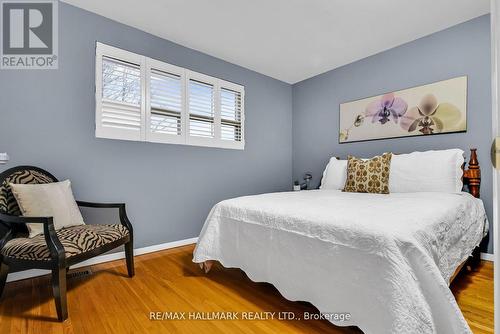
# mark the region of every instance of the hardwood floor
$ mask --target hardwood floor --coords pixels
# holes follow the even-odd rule
[[[494,333],[494,295],[493,262],[483,261],[478,271],[470,273],[461,273],[452,283],[451,288],[460,307],[474,334]]]
[[[0,333],[45,333],[240,333],[360,333],[359,329],[335,327],[327,321],[267,320],[218,320],[214,321],[200,320],[150,320],[150,312],[213,312],[217,311],[234,312],[293,312],[296,317],[302,316],[304,312],[317,312],[310,304],[286,301],[271,284],[253,283],[240,270],[223,268],[216,264],[209,275],[203,275],[199,267],[191,262],[193,246],[192,245],[136,257],[136,276],[132,279],[127,278],[124,260],[106,263],[90,267],[93,273],[89,276],[70,278],[68,284],[69,320],[62,324],[57,322],[50,284],[50,277],[44,277],[9,283],[0,302]],[[458,277],[453,284],[452,289],[474,333],[493,333],[493,264],[484,262],[479,271]]]

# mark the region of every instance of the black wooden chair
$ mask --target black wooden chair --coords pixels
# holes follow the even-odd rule
[[[76,201],[80,207],[101,208],[114,208],[118,209],[121,224],[82,225],[55,230],[52,217],[22,217],[20,210],[10,188],[9,183],[20,184],[36,184],[58,182],[56,178],[48,172],[36,167],[28,166],[19,166],[5,171],[0,174],[0,298],[5,286],[8,272],[30,269],[47,269],[52,271],[52,287],[59,321],[63,321],[68,318],[66,291],[66,275],[69,267],[125,244],[126,263],[129,278],[134,276],[133,244],[133,230],[125,209],[125,204],[107,204]],[[29,238],[26,223],[34,223],[43,224],[44,234]]]

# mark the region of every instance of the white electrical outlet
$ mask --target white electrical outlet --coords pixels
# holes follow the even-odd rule
[[[7,153],[0,153],[0,164],[5,164],[9,161],[9,157]]]

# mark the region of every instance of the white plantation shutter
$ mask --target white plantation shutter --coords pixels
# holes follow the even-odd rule
[[[96,66],[96,75],[98,79],[96,82],[96,137],[131,140],[141,140],[143,136],[142,126],[143,122],[143,78],[142,71],[143,59],[134,54],[130,54],[125,51],[119,50],[120,59],[107,55],[107,51],[115,55],[116,49],[106,46],[106,48],[101,48],[97,53]]]
[[[215,138],[215,85],[211,83],[206,82],[192,78],[190,78],[188,84],[188,96],[187,98],[188,102],[189,124],[189,136],[194,137]]]
[[[183,69],[167,64],[152,60],[147,61],[148,72],[147,125],[147,139],[151,141],[173,143],[180,143],[184,141],[183,135],[184,133],[183,125],[184,121],[184,73]]]
[[[237,91],[221,87],[220,92],[221,125],[221,139],[229,141],[240,142],[242,141],[242,93]]]
[[[96,53],[96,137],[103,138],[119,139],[238,149],[244,149],[245,142],[244,131],[245,116],[244,109],[244,87],[236,84],[192,71],[133,53],[102,44],[97,42]]]

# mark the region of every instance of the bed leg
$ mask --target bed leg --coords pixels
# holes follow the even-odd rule
[[[471,270],[474,271],[478,270],[479,267],[481,263],[480,251],[480,247],[476,247],[473,252],[469,262],[469,265]]]
[[[199,264],[201,269],[203,270],[206,275],[209,271],[210,271],[212,267],[214,262],[216,262],[213,260],[208,260]]]

